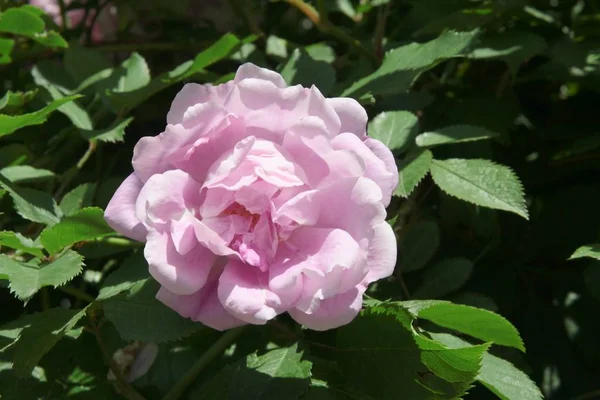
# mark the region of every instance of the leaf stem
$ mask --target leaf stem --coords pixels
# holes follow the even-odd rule
[[[306,17],[310,19],[317,28],[322,32],[330,35],[342,42],[353,48],[368,58],[372,62],[377,65],[379,64],[379,60],[377,56],[363,45],[361,42],[329,22],[325,8],[324,0],[319,0],[319,6],[320,14],[313,7],[302,0],[286,0],[284,1],[293,6],[303,13]]]
[[[91,140],[93,141],[89,141],[88,148],[84,154],[80,159],[75,166],[68,170],[64,175],[61,185],[54,195],[55,198],[59,198],[63,193],[79,171],[82,169],[85,164],[93,154],[97,147],[96,141]]]
[[[178,400],[194,382],[205,367],[234,342],[243,331],[245,327],[243,326],[232,329],[223,334],[198,360],[190,369],[182,379],[176,383],[173,387],[165,396],[163,400]]]

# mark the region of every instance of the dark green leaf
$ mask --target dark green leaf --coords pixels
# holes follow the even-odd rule
[[[20,188],[14,185],[0,173],[0,187],[4,188],[11,196],[13,200],[15,209],[19,215],[28,220],[48,225],[52,225],[58,222],[62,216],[62,212],[50,194],[32,189],[24,188]]]
[[[105,300],[123,292],[128,291],[135,285],[148,279],[149,275],[148,268],[148,264],[143,255],[143,251],[138,251],[131,256],[124,260],[118,270],[110,274],[102,286],[98,295],[97,300]]]
[[[96,187],[96,183],[85,183],[75,188],[66,194],[63,198],[60,203],[60,207],[63,213],[68,216],[73,214],[77,211],[84,207],[91,205],[92,200]]]
[[[441,297],[462,287],[469,278],[473,270],[473,263],[465,258],[459,257],[457,258],[451,258],[443,260],[425,271],[422,278],[422,283],[413,294],[413,298],[436,298]]]
[[[117,123],[110,127],[106,129],[100,130],[81,130],[81,133],[84,138],[88,140],[97,140],[103,142],[115,143],[116,142],[123,142],[125,134],[125,129],[133,120],[132,116],[122,121]]]
[[[408,272],[417,270],[425,266],[430,259],[434,256],[438,248],[440,241],[440,233],[438,225],[431,221],[423,221],[417,223],[408,230],[404,236],[399,247],[401,251],[399,257],[402,272]]]
[[[289,85],[301,85],[305,87],[310,87],[314,85],[325,95],[329,94],[335,83],[336,75],[335,71],[331,65],[323,61],[314,60],[306,51],[299,49],[295,49],[291,56],[281,71],[281,75]]]
[[[10,56],[15,43],[13,39],[0,38],[0,65],[5,64],[7,64],[11,62],[11,58]]]
[[[428,173],[433,157],[432,153],[428,150],[418,150],[418,151],[407,154],[403,160],[399,163],[399,181],[396,189],[395,194],[402,197],[408,197],[420,182]]]
[[[393,151],[404,151],[408,149],[419,130],[418,118],[412,113],[405,111],[393,111],[391,112],[385,112],[378,115],[368,124],[368,135],[379,140]]]

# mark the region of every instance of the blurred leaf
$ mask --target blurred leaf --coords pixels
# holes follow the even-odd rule
[[[44,169],[38,169],[31,166],[25,165],[20,165],[16,166],[11,166],[0,169],[0,174],[4,175],[9,181],[14,182],[27,182],[43,180],[55,177],[55,174],[51,171]]]
[[[4,246],[12,249],[19,250],[32,255],[39,258],[43,258],[44,254],[40,245],[38,245],[32,240],[16,232],[8,231],[0,231],[0,247]]]
[[[174,311],[164,305],[155,298],[159,285],[152,279],[147,279],[133,285],[127,292],[121,293],[102,302],[105,315],[115,326],[119,332],[123,340],[137,340],[157,343],[176,340],[189,335],[196,331],[205,328],[201,324],[182,317]]]
[[[428,150],[419,150],[407,154],[403,160],[399,164],[399,182],[394,194],[406,198],[410,195],[419,183],[427,174],[433,159],[432,153]]]
[[[579,248],[570,256],[569,260],[574,259],[585,257],[593,258],[600,261],[600,244],[592,244],[590,245],[583,246]]]
[[[150,83],[151,78],[148,66],[144,58],[137,53],[133,53],[129,58],[122,63],[120,68],[116,69],[116,72],[119,76],[115,89],[116,93],[130,92],[144,87]]]
[[[101,71],[112,70],[112,65],[101,53],[93,49],[87,48],[83,46],[76,41],[73,41],[64,55],[63,61],[65,70],[73,79],[75,83],[79,86],[87,79]],[[85,63],[81,61],[85,59]]]
[[[125,131],[126,127],[133,121],[133,117],[131,117],[119,122],[108,128],[103,130],[81,130],[81,133],[84,138],[88,140],[97,140],[103,142],[115,143],[124,141]]]
[[[435,254],[438,248],[440,241],[440,231],[438,226],[435,222],[429,221],[420,221],[411,227],[405,234],[399,246],[400,252],[400,271],[405,272],[415,271],[424,267],[427,263]]]
[[[295,49],[287,62],[281,71],[282,76],[288,85],[301,85],[305,87],[310,87],[314,85],[325,95],[329,94],[335,83],[336,74],[334,69],[327,63],[323,61],[318,61],[312,58],[306,51],[299,49]]]
[[[438,129],[434,131],[421,133],[415,138],[417,146],[422,147],[427,147],[446,144],[450,144],[468,142],[498,137],[499,135],[482,127],[469,125],[456,125]]]
[[[28,220],[48,225],[52,225],[58,222],[62,216],[62,212],[50,194],[36,190],[14,186],[14,185],[0,173],[0,187],[4,188],[11,196],[13,200],[15,209],[20,216]]]
[[[124,260],[116,271],[110,274],[102,286],[98,295],[97,300],[105,300],[118,294],[129,290],[135,285],[148,279],[149,275],[148,268],[148,264],[143,255],[143,251],[139,251]]]
[[[437,63],[442,60],[459,56],[469,48],[477,35],[477,31],[465,32],[446,31],[437,38],[425,43],[413,43],[391,50],[386,54],[382,64],[374,73],[356,82],[343,92],[341,96],[349,96],[358,97],[369,92],[374,95],[381,94],[399,93],[407,90],[418,75],[422,72],[432,67]]]
[[[482,368],[476,379],[503,400],[542,400],[544,397],[534,382],[524,373],[518,369],[511,363],[486,352],[483,357]],[[432,334],[433,338],[452,348],[463,348],[470,345],[469,343],[457,337],[447,334]]]
[[[0,114],[0,137],[14,133],[17,130],[27,126],[35,125],[39,125],[45,122],[49,114],[51,113],[60,107],[66,105],[81,96],[76,95],[74,96],[63,97],[53,101],[45,107],[35,112],[14,116],[4,115]]]
[[[22,330],[14,346],[13,360],[15,372],[22,377],[29,375],[39,361],[58,341],[62,339],[69,330],[73,329],[78,322],[85,315],[86,309],[78,310],[55,308],[34,314],[30,321],[30,325]]]
[[[405,111],[393,111],[389,112],[384,112],[376,116],[368,125],[368,135],[373,138],[378,139],[393,151],[407,151],[412,144],[412,141],[419,131],[419,125],[417,117],[412,113]]]
[[[500,59],[507,63],[510,71],[513,75],[517,72],[521,64],[532,57],[541,53],[546,49],[547,45],[543,37],[535,33],[515,30],[509,30],[503,33],[491,35],[482,38],[481,42],[471,52],[469,56],[475,59]]]
[[[42,18],[26,9],[27,8],[10,8],[0,13],[0,32],[10,33],[18,35],[28,36],[32,36],[44,30],[45,24]]]
[[[511,169],[488,160],[447,159],[449,160],[433,160],[430,170],[434,181],[443,191],[457,198],[480,206],[509,211],[528,219],[528,212],[526,206],[521,183]]]
[[[298,350],[298,344],[291,345],[293,346],[272,350],[258,357],[255,353],[246,357],[245,367],[240,369],[229,383],[229,398],[248,398],[260,400],[270,399],[274,400],[283,398],[290,399],[297,399],[308,390],[312,365],[309,361],[303,360],[303,352]]]
[[[11,92],[13,91],[8,90],[0,100],[0,110],[9,107],[19,108],[30,102],[37,94],[37,90]]]
[[[401,302],[400,304],[416,317],[428,320],[443,327],[467,334],[479,339],[497,344],[516,348],[524,352],[525,350],[522,339],[514,326],[507,320],[503,317],[490,311],[463,305],[454,304],[449,302],[436,300],[417,300]]]
[[[584,271],[583,275],[585,284],[588,290],[595,298],[600,300],[600,266],[597,262],[593,262],[588,265]]]
[[[473,270],[473,263],[465,258],[459,257],[453,258],[445,259],[429,268],[424,272],[422,279],[422,283],[413,294],[413,298],[436,298],[441,297],[462,287],[469,278]]]
[[[10,281],[10,289],[19,299],[27,301],[32,296],[41,288],[47,286],[52,286],[57,287],[63,285],[82,272],[83,259],[79,254],[73,251],[69,250],[55,260],[47,264],[39,265],[18,262],[4,255],[0,255],[0,274],[6,275]]]
[[[50,254],[56,254],[66,247],[82,241],[92,240],[114,233],[113,229],[108,226],[104,219],[104,211],[96,207],[89,207],[78,211],[69,216],[64,217],[59,223],[45,229],[41,234],[41,243]]]
[[[328,45],[324,43],[315,43],[317,44],[308,45],[303,49],[309,54],[312,59],[319,61],[323,61],[329,64],[333,63],[336,59],[336,55],[333,49]]]

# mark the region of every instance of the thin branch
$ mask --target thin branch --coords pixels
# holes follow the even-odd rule
[[[196,380],[205,367],[228,348],[238,337],[243,331],[245,327],[244,326],[232,329],[223,334],[198,360],[183,377],[181,380],[176,383],[168,393],[164,396],[163,400],[178,400]]]
[[[383,40],[385,36],[387,21],[388,16],[390,15],[392,3],[390,1],[383,9],[378,11],[378,17],[376,26],[375,30],[374,43],[374,51],[376,56],[382,61],[384,55],[383,48]]]
[[[83,167],[92,155],[96,149],[97,145],[96,141],[91,140],[93,141],[89,141],[88,148],[87,150],[74,167],[68,170],[64,175],[61,185],[54,195],[55,198],[59,198],[64,192],[76,175]]]

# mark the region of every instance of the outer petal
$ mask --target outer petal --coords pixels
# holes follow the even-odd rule
[[[237,83],[245,79],[253,78],[260,79],[266,81],[272,82],[275,86],[279,88],[283,88],[288,87],[284,80],[282,76],[278,73],[265,68],[261,68],[251,63],[245,63],[239,67],[236,73],[235,77],[234,82]]]
[[[382,193],[382,200],[385,206],[387,206],[398,183],[398,172],[391,152],[380,142],[369,138],[365,143],[352,133],[342,133],[333,139],[331,143],[333,148],[337,150],[348,150],[353,152],[365,161],[365,169],[364,176],[372,180],[380,186]],[[394,168],[390,169],[388,164],[379,157],[383,156],[387,156],[389,154],[390,160],[386,157],[387,161],[393,163]],[[377,150],[376,154],[366,143],[370,143]],[[383,148],[377,146],[381,144]]]
[[[341,126],[340,133],[349,132],[354,134],[361,139],[366,138],[366,129],[368,118],[366,111],[357,101],[351,98],[329,98],[327,101],[329,105],[333,108],[339,117],[341,122]]]
[[[182,123],[184,115],[189,108],[195,105],[208,102],[213,102],[218,104],[222,104],[232,87],[232,81],[218,86],[206,85],[202,85],[195,83],[189,83],[183,86],[180,92],[178,92],[173,101],[170,109],[167,115],[167,124],[177,124]]]
[[[236,260],[230,260],[226,266],[219,279],[218,296],[221,302],[227,311],[234,316],[246,322],[254,324],[264,324],[285,310],[286,306],[279,297],[268,288],[267,283],[267,274],[262,272],[259,268],[248,265]]]
[[[349,323],[357,316],[362,306],[362,298],[366,288],[363,286],[358,286],[343,293],[331,298],[321,301],[318,309],[310,313],[306,313],[296,309],[292,309],[288,311],[293,319],[312,330],[322,331],[335,328]]]
[[[393,273],[397,257],[397,243],[395,235],[391,226],[387,222],[383,222],[373,228],[374,234],[369,242],[368,251],[368,257],[367,262],[369,267],[369,271],[365,280],[366,285],[377,280],[389,277]]]
[[[107,222],[114,230],[126,236],[139,241],[145,241],[147,232],[145,227],[135,215],[135,204],[143,185],[143,184],[133,172],[123,182],[114,194],[107,207],[104,215]]]
[[[395,182],[394,185],[383,191],[383,196],[382,201],[385,207],[387,207],[391,201],[391,197],[398,184],[398,167],[396,164],[393,154],[388,147],[378,140],[371,138],[366,138],[365,143],[377,157],[383,161],[388,171],[392,174],[392,178],[390,178],[390,182]]]
[[[225,310],[219,301],[217,295],[217,282],[213,281],[197,292],[189,295],[178,295],[173,293],[162,287],[157,293],[156,298],[164,304],[186,318],[190,318],[195,321],[199,321],[205,325],[221,331],[243,325],[246,323],[234,317]]]
[[[202,246],[197,246],[186,254],[182,255],[178,252],[168,232],[160,233],[153,231],[149,233],[147,242],[144,251],[144,256],[148,262],[150,274],[163,286],[175,294],[186,295],[194,293],[201,289],[205,285],[206,281],[216,257],[212,252]]]

